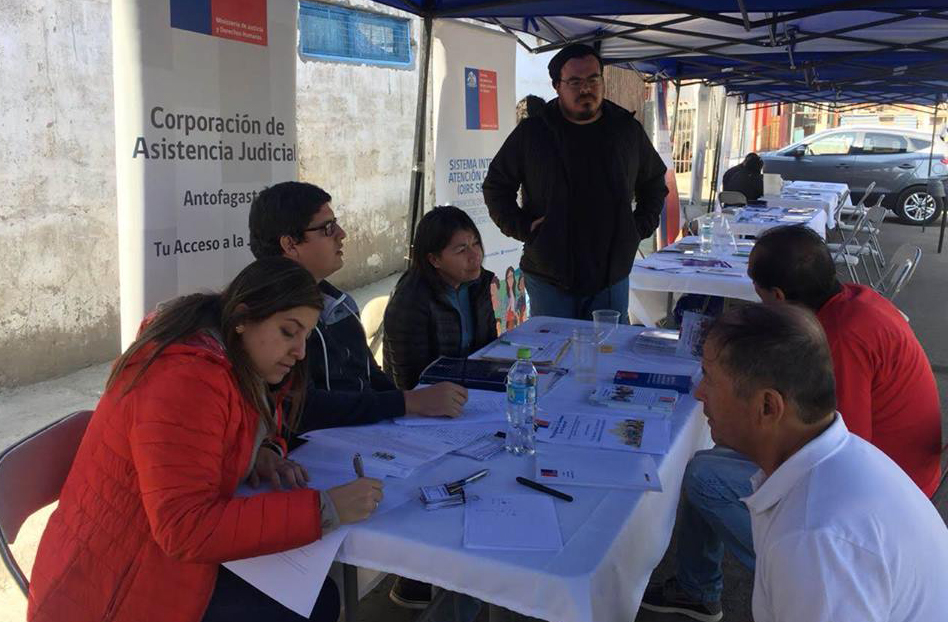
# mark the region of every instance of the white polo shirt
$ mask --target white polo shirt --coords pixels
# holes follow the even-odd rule
[[[752,607],[755,622],[936,622],[948,619],[948,530],[931,502],[894,462],[872,445],[848,432],[838,412],[830,427],[783,463],[768,479],[761,470],[751,478],[755,493],[743,500],[750,511],[756,562]]]

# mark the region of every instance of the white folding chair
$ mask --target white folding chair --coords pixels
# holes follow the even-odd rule
[[[853,206],[843,206],[840,208],[841,212],[841,216],[850,216],[858,209],[866,206],[866,202],[871,193],[874,189],[877,183],[873,181],[868,186],[857,204]]]
[[[24,595],[28,594],[29,581],[16,562],[10,548],[26,519],[33,513],[57,500],[91,417],[93,411],[85,410],[72,413],[10,446],[0,454],[0,556]]]
[[[741,207],[747,205],[747,200],[745,195],[738,191],[725,191],[720,192],[718,195],[718,201],[721,207],[732,206],[737,206]]]
[[[854,234],[846,249],[847,254],[859,258],[863,266],[868,283],[872,285],[882,278],[884,262],[876,233],[878,232],[886,214],[886,208],[881,206],[881,199],[877,204],[861,213],[865,213],[865,222],[860,231],[856,231],[851,226],[849,230]],[[832,253],[840,249],[841,244],[835,243],[827,243]],[[875,279],[871,273],[868,265],[871,262],[875,271]]]
[[[833,210],[832,217],[832,222],[836,223],[836,227],[834,229],[842,241],[844,237],[843,233],[840,228],[842,222],[842,210],[843,206],[848,199],[850,193],[848,189],[840,194],[836,205]]]
[[[893,254],[888,263],[888,268],[883,276],[877,284],[875,288],[879,294],[892,301],[905,286],[914,274],[923,251],[918,246],[906,243],[899,247]]]
[[[846,266],[852,282],[860,283],[856,270],[860,260],[859,255],[851,253],[849,249],[860,246],[857,240],[859,235],[865,226],[868,218],[867,212],[863,210],[857,213],[857,220],[852,231],[843,237],[842,244],[832,245],[836,248],[831,249],[832,258],[837,265],[842,264]]]

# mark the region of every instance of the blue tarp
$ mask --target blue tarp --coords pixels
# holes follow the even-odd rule
[[[741,9],[737,0],[666,0],[661,1],[613,0],[536,0],[532,1],[502,0],[489,1],[481,0],[375,0],[380,3],[417,14],[430,14],[434,17],[518,17],[588,15],[654,15],[691,12],[740,13]],[[824,0],[744,0],[744,6],[748,12],[798,11],[819,9],[823,10],[837,6],[843,9],[899,10],[912,9],[936,9],[945,8],[945,0],[864,0],[860,2],[828,2]]]
[[[578,40],[596,44],[606,62],[633,68],[654,78],[700,79],[712,84],[723,84],[732,92],[785,93],[797,102],[809,92],[814,100],[833,92],[838,100],[842,91],[858,97],[866,93],[916,94],[922,102],[933,103],[935,94],[948,91],[939,79],[941,66],[948,64],[948,0],[869,0],[833,2],[822,0],[744,0],[745,15],[738,0],[596,0],[552,1],[380,0],[384,4],[428,16],[477,17],[502,26],[510,31],[535,35],[555,46]]]

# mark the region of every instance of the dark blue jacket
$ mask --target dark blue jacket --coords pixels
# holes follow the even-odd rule
[[[324,280],[319,284],[324,296],[324,309],[321,313],[319,321],[307,343],[307,357],[309,361],[309,373],[305,406],[300,419],[299,431],[345,426],[368,424],[405,415],[404,395],[383,372],[371,355],[359,315],[359,309],[353,298]]]

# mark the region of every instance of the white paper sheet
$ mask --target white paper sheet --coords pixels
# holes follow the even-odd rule
[[[540,442],[631,452],[662,454],[667,452],[670,441],[670,422],[666,417],[642,415],[550,414],[548,420],[538,418],[539,425],[535,439]]]
[[[278,602],[305,618],[311,614],[322,585],[339,548],[349,532],[350,526],[343,525],[313,543],[283,552],[227,562],[223,565],[249,583]],[[310,474],[309,488],[324,490],[350,482],[356,478],[352,470],[328,469],[312,460],[314,448],[308,443],[293,451],[291,457],[306,468]],[[392,484],[388,481],[383,489],[383,498],[373,516],[386,512],[402,505],[412,498],[415,489]],[[251,496],[273,490],[267,485],[261,485],[257,490],[243,484],[236,492],[236,496]]]
[[[453,419],[445,417],[425,417],[414,415],[408,415],[394,419],[395,424],[403,426],[429,426],[462,425],[476,423],[496,422],[501,423],[506,422],[506,394],[502,392],[472,389],[468,390],[468,400],[464,407],[461,416]]]
[[[377,424],[370,426],[336,428],[310,431],[300,436],[316,446],[323,448],[329,453],[341,449],[350,452],[350,463],[352,454],[359,452],[368,473],[372,470],[380,471],[391,477],[407,477],[419,466],[438,458],[454,449],[457,445],[441,439],[413,434],[411,430],[394,424]]]
[[[533,494],[515,494],[487,496],[469,500],[465,506],[463,543],[466,548],[526,550],[559,550],[562,546],[562,538],[553,498],[540,492]]]
[[[539,447],[536,456],[535,480],[546,485],[568,485],[650,490],[661,491],[661,485],[653,457],[648,454],[625,453],[559,445],[546,445]]]

